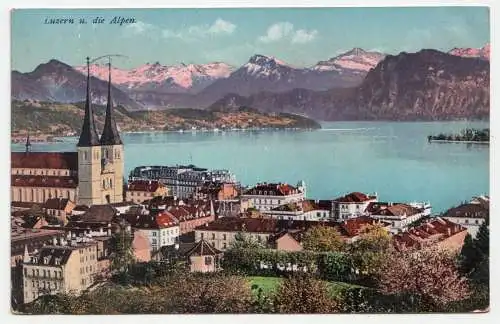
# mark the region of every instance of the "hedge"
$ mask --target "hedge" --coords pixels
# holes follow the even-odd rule
[[[224,253],[222,264],[223,270],[231,272],[236,272],[250,276],[281,276],[294,271],[302,271],[314,274],[325,280],[349,282],[355,280],[351,257],[347,254],[334,252],[292,251],[281,251],[270,249],[230,249]]]

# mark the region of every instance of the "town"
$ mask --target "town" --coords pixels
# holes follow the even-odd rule
[[[347,192],[342,196],[321,201],[307,196],[307,185],[303,180],[296,183],[258,183],[247,186],[241,184],[230,170],[213,170],[193,165],[138,166],[125,176],[124,165],[126,153],[114,120],[111,93],[111,63],[105,123],[101,136],[97,132],[93,117],[90,77],[87,73],[87,92],[83,124],[75,152],[33,152],[28,134],[24,152],[11,152],[11,252],[12,308],[17,309],[40,302],[44,297],[69,294],[77,296],[96,290],[124,273],[132,273],[139,265],[169,268],[174,264],[181,267],[185,273],[242,273],[255,278],[279,276],[286,277],[287,273],[316,271],[323,280],[371,285],[372,265],[368,262],[381,251],[373,245],[356,255],[375,235],[389,242],[385,248],[394,250],[394,255],[408,251],[427,251],[444,250],[463,254],[466,245],[473,246],[480,239],[489,221],[489,196],[479,194],[439,214],[433,214],[431,202],[391,201],[390,197],[379,197],[377,193]],[[355,266],[339,268],[325,265],[327,257],[337,258],[340,251],[349,251]],[[400,287],[382,278],[380,291],[397,296]],[[436,300],[435,307],[461,300],[451,293],[445,296],[430,296]],[[454,294],[468,296],[457,278],[450,285],[458,285]],[[294,302],[288,301],[277,312],[293,312]],[[387,274],[393,274],[402,258],[393,260],[393,266]],[[304,312],[326,312],[314,305]],[[205,312],[194,306],[184,312]],[[375,265],[382,267],[382,258],[378,258]],[[228,313],[249,311],[229,309]],[[425,269],[419,269],[421,276],[426,276]],[[263,288],[252,284],[261,294]],[[347,312],[360,310],[347,307]],[[438,278],[447,283],[447,276]],[[268,309],[260,304],[264,313]],[[280,305],[277,299],[272,305]]]

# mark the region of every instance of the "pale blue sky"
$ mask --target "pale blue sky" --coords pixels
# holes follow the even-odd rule
[[[95,57],[106,54],[121,54],[130,57],[114,61],[117,66],[127,68],[158,60],[161,64],[202,63],[223,61],[236,66],[243,64],[254,54],[271,55],[297,66],[309,66],[355,47],[395,54],[404,51],[417,51],[423,48],[433,48],[446,51],[454,47],[481,47],[490,40],[489,11],[487,7],[412,7],[406,8],[329,8],[263,9],[175,9],[79,10],[75,9],[57,10],[17,10],[12,12],[12,68],[24,72],[33,70],[37,65],[54,58],[72,65],[82,65],[86,56]],[[45,18],[91,18],[104,17],[107,23],[98,25],[89,24],[57,25],[43,24]],[[120,26],[107,24],[115,16],[134,17],[139,23],[126,26]]]

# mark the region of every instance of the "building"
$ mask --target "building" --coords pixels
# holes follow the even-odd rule
[[[421,249],[429,247],[436,247],[456,252],[460,250],[467,234],[467,229],[460,225],[439,217],[438,218],[426,222],[418,227],[412,228],[405,232],[394,235],[394,244],[397,250],[412,249]]]
[[[97,242],[86,238],[78,241],[73,241],[67,242],[63,237],[60,241],[54,240],[53,245],[42,247],[38,253],[35,253],[31,256],[26,253],[23,263],[23,291],[24,303],[28,303],[36,299],[41,295],[61,293],[73,293],[77,294],[88,288],[96,281],[96,277],[99,273],[98,260]]]
[[[265,210],[261,211],[262,215],[268,217],[277,219],[292,220],[321,221],[328,221],[332,219],[331,215],[332,209],[332,202],[329,200],[303,200],[301,201],[289,203],[275,207],[270,210]]]
[[[333,200],[333,214],[335,219],[340,221],[343,220],[356,217],[363,216],[367,207],[369,203],[376,202],[378,201],[376,193],[372,195],[368,195],[360,192],[353,192],[341,197],[337,198]]]
[[[459,224],[467,229],[468,232],[474,239],[479,231],[479,227],[489,218],[489,206],[482,203],[477,200],[473,200],[472,202],[460,205],[456,207],[450,209],[443,213],[442,218],[449,221],[454,223]]]
[[[215,221],[195,229],[195,242],[199,241],[203,239],[219,250],[224,251],[233,243],[237,234],[244,234],[252,239],[265,245],[269,242],[270,237],[283,231],[301,230],[305,231],[312,226],[318,225],[335,226],[335,224],[331,222],[301,221],[283,220],[260,218],[220,218]]]
[[[181,198],[190,198],[194,196],[198,190],[203,187],[206,182],[213,183],[219,182],[222,183],[235,183],[237,179],[227,170],[209,170],[205,168],[200,168],[193,165],[177,165],[175,166],[140,166],[131,171],[129,177],[129,181],[140,180],[156,180],[166,185],[172,195]]]
[[[295,187],[285,183],[261,183],[243,192],[241,198],[249,201],[254,208],[260,211],[268,211],[278,206],[301,201],[305,199],[305,187]],[[303,185],[303,181],[298,183]]]
[[[29,229],[14,225],[14,226],[11,230],[11,268],[23,262],[25,250],[31,254],[39,250],[44,246],[53,242],[53,238],[59,238],[65,236],[65,232],[62,230],[34,229]]]
[[[171,214],[179,221],[180,231],[181,235],[189,233],[194,231],[196,227],[201,226],[205,224],[213,222],[215,219],[215,214],[213,205],[212,201],[193,201],[186,204],[175,206],[169,206],[166,210]]]
[[[152,252],[156,251],[163,246],[175,245],[178,241],[180,233],[179,221],[170,213],[167,211],[161,211],[156,213],[142,214],[124,214],[123,217],[136,231],[148,238]]]
[[[122,143],[114,120],[111,93],[111,65],[109,65],[109,73],[108,92],[105,122],[102,135],[98,137],[91,101],[91,88],[90,81],[89,61],[87,57],[87,90],[85,106],[85,114],[76,152],[31,152],[31,145],[28,135],[25,152],[11,152],[11,201],[44,203],[49,198],[65,198],[82,205],[94,205],[119,202],[123,201],[124,152]]]
[[[366,213],[375,219],[389,222],[391,225],[391,232],[394,234],[407,230],[408,226],[413,223],[426,216],[427,212],[426,208],[417,208],[407,204],[402,203],[372,202],[366,207]]]
[[[214,272],[220,270],[220,264],[223,254],[223,253],[215,248],[203,239],[198,242],[189,250],[185,254],[187,258],[191,273],[192,272],[200,272],[204,273],[209,272]]]
[[[126,200],[139,204],[146,200],[152,199],[154,197],[163,197],[169,195],[169,191],[167,187],[159,181],[155,180],[132,180],[127,185],[126,196]]]
[[[195,199],[204,200],[222,201],[223,200],[232,200],[236,199],[239,195],[239,191],[235,183],[231,183],[205,182],[202,187],[196,189],[194,196]]]
[[[49,215],[56,217],[64,224],[66,224],[68,220],[68,216],[71,215],[72,210],[76,205],[72,201],[67,198],[51,198],[46,200],[45,204],[43,206],[44,211]]]

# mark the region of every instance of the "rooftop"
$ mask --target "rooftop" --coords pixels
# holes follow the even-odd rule
[[[56,176],[34,175],[11,175],[11,186],[28,187],[41,187],[64,188],[76,188],[78,184],[78,179],[74,177],[68,176]]]
[[[366,194],[359,192],[353,192],[341,197],[334,200],[335,202],[346,203],[359,203],[368,201],[378,198],[375,196],[370,196]]]
[[[28,152],[30,153],[22,152],[11,152],[11,168],[43,169],[61,169],[78,170],[78,152]]]

